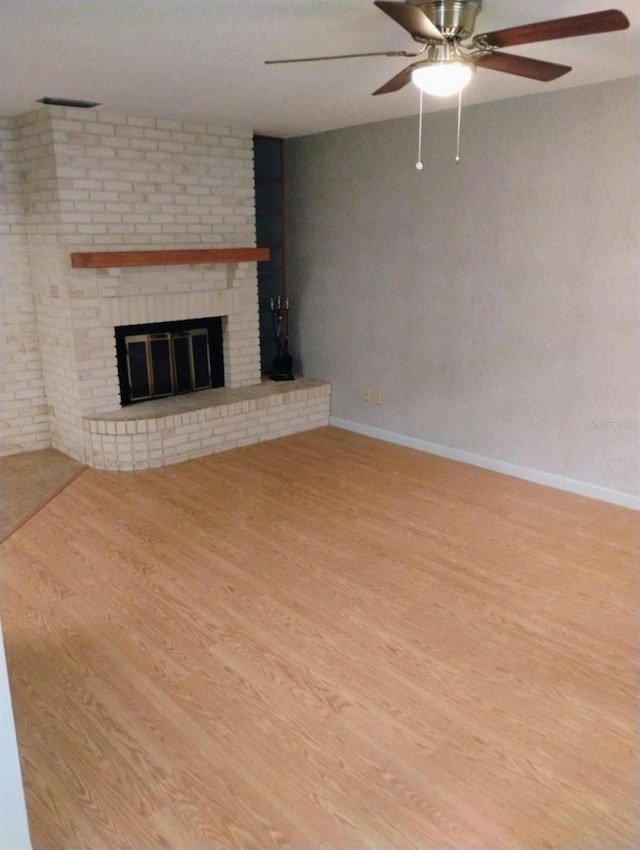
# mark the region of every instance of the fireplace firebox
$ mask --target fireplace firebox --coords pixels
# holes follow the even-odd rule
[[[201,319],[115,327],[116,349],[121,402],[123,406],[148,400],[203,390],[224,385],[224,370],[222,336],[222,321],[219,316]]]

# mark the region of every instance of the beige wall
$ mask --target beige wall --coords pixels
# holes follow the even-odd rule
[[[291,140],[287,144],[289,283],[293,299],[293,344],[306,374],[333,383],[333,416],[522,466],[629,493],[639,492],[638,446],[639,280],[638,221],[639,217],[637,78],[471,107],[463,111],[462,161],[455,165],[455,110],[426,115],[423,172],[415,171],[417,118],[387,122]],[[383,405],[368,404],[360,397],[365,387],[379,387],[383,393]]]

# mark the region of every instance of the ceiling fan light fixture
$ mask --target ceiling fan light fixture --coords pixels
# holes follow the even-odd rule
[[[457,61],[442,61],[426,64],[414,69],[412,73],[412,82],[426,94],[443,97],[454,95],[459,93],[467,86],[471,79],[475,69],[471,62]]]

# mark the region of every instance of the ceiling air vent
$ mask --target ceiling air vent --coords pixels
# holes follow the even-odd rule
[[[85,109],[89,109],[100,105],[100,103],[91,101],[73,99],[56,97],[50,97],[46,96],[39,99],[35,102],[46,104],[44,105],[50,105],[72,107]]]

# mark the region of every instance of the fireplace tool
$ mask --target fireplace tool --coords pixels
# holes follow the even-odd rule
[[[276,355],[273,361],[270,374],[270,378],[275,381],[284,381],[295,380],[292,371],[292,359],[288,349],[288,324],[289,302],[288,296],[278,296],[270,299],[270,309],[272,314],[274,334],[276,349]]]

